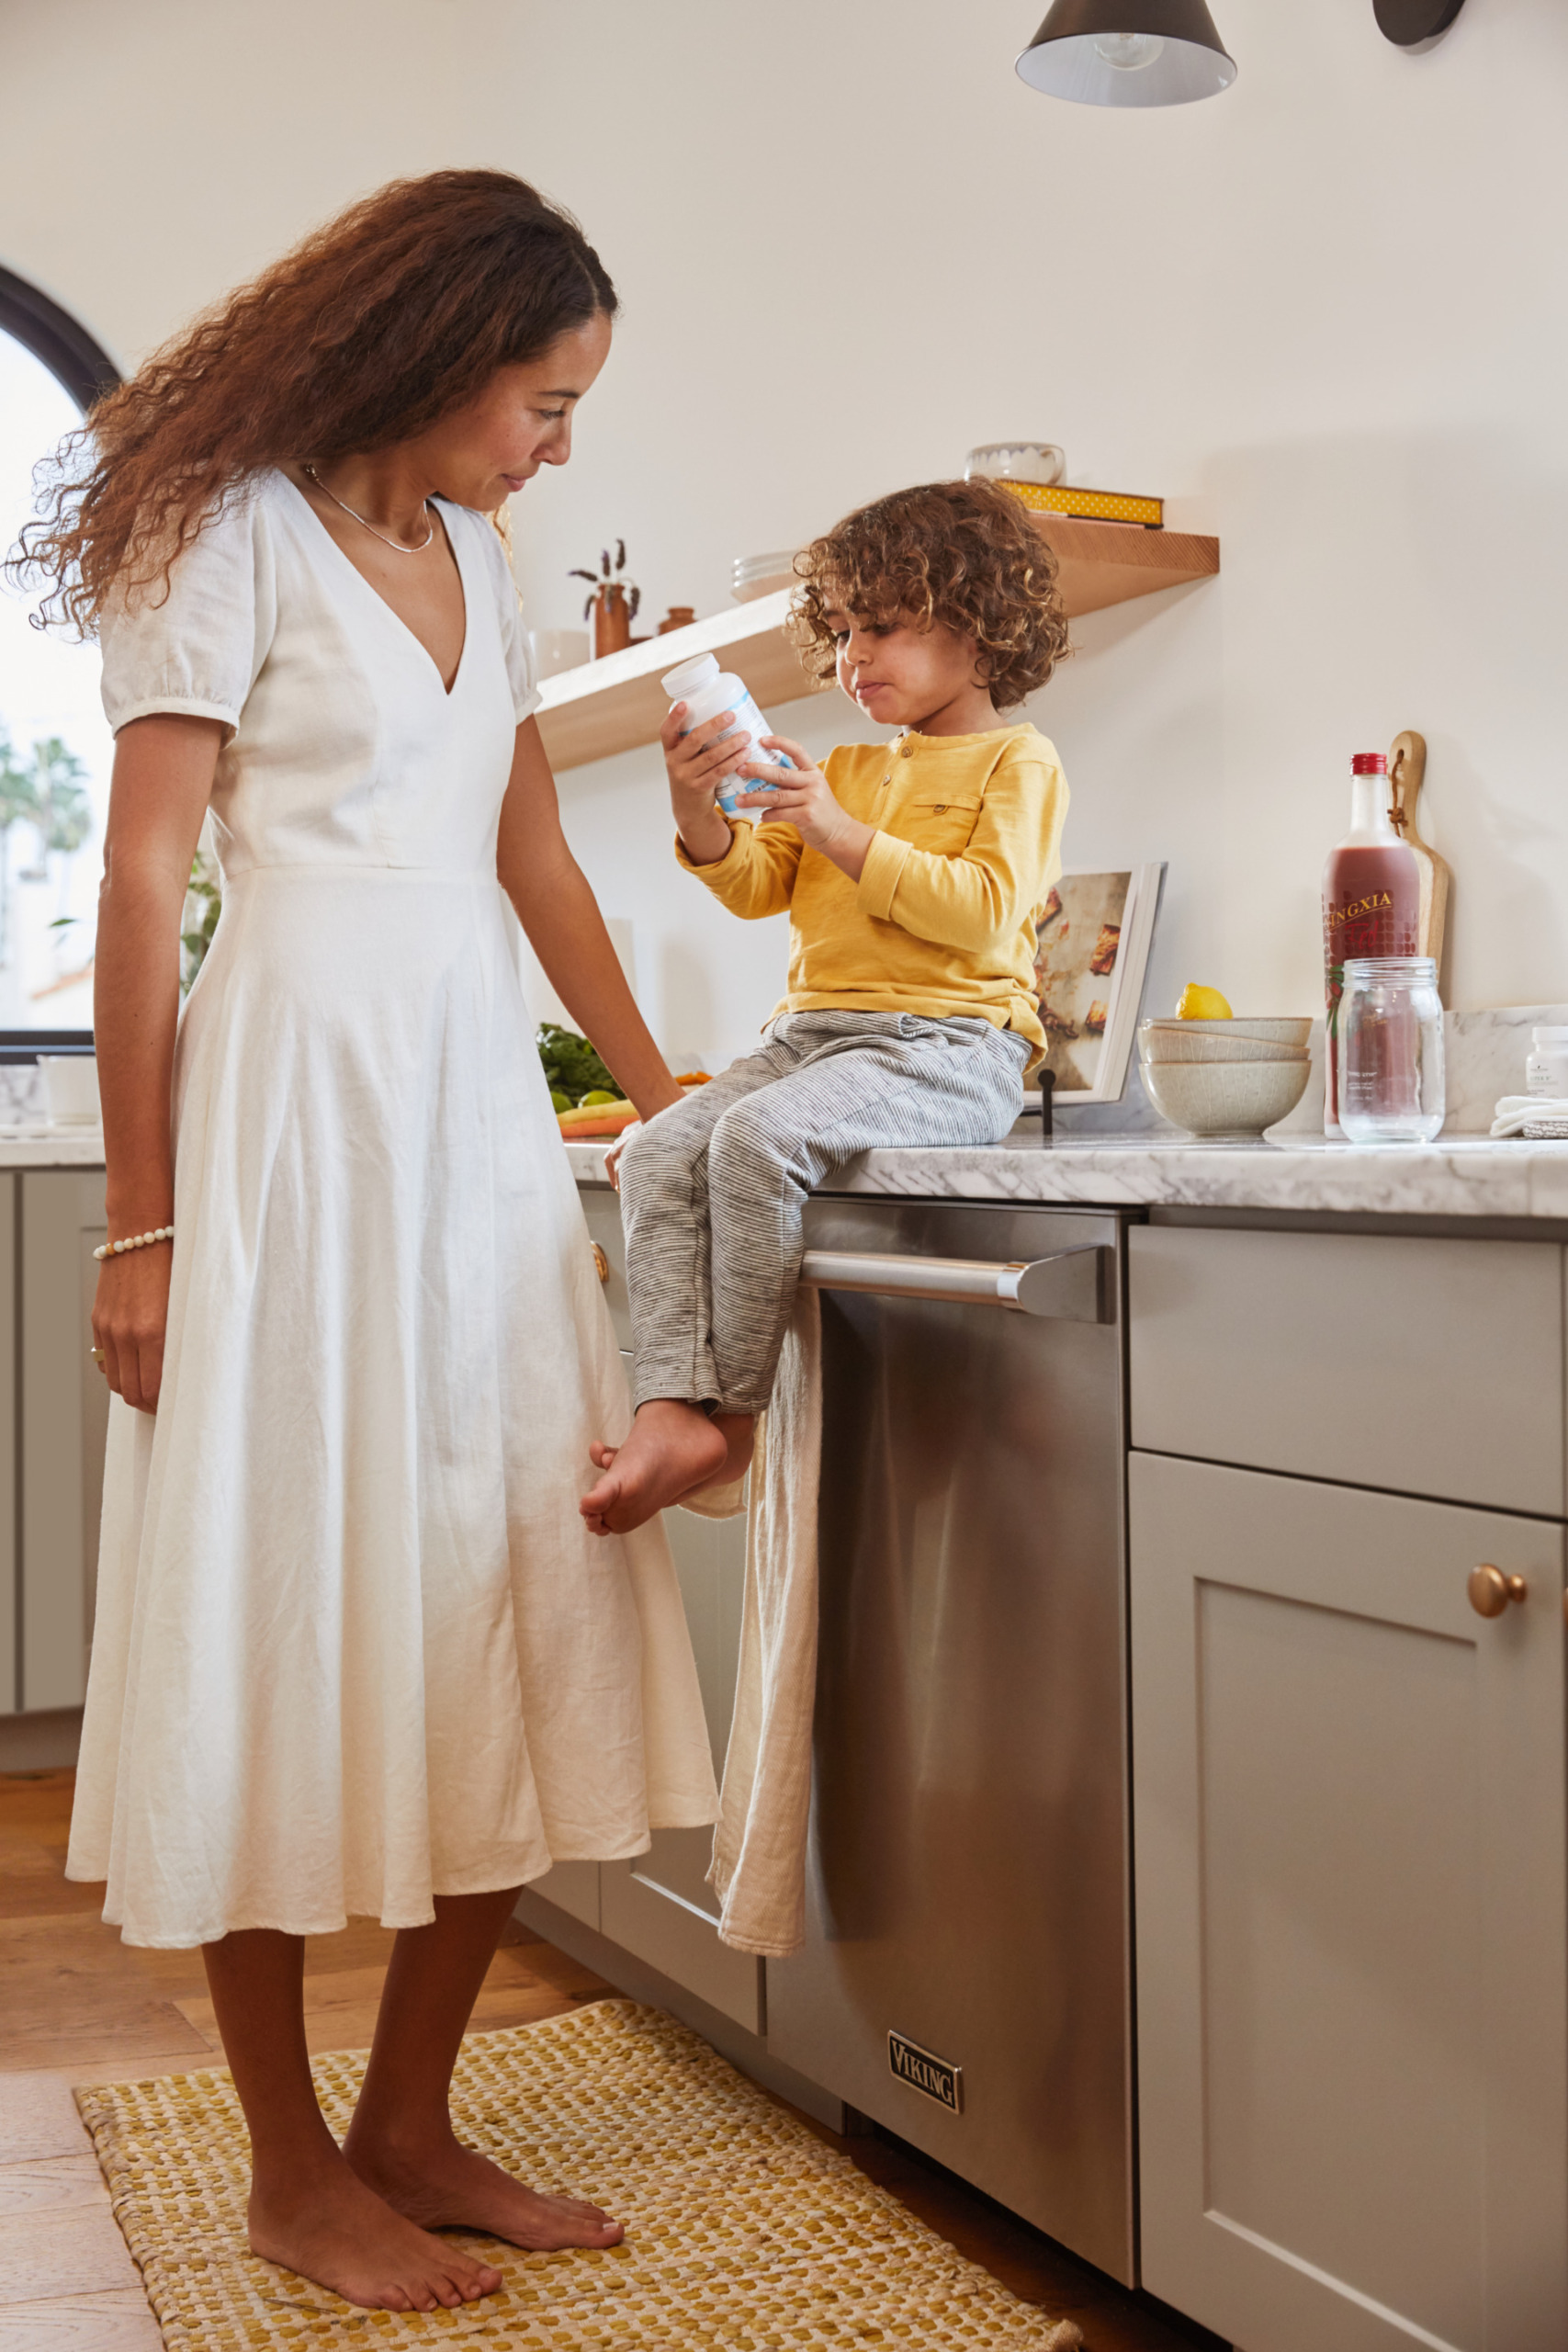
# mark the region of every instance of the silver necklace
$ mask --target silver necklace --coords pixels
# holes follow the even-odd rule
[[[409,555],[416,555],[427,549],[434,537],[434,521],[433,515],[429,521],[426,538],[416,547],[411,547],[381,532],[334,493],[321,480],[314,465],[302,462],[301,469],[328,498],[374,536],[396,551]],[[427,499],[423,503],[427,511],[430,503]]]

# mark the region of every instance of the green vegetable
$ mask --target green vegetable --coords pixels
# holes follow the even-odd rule
[[[550,1097],[553,1109],[558,1114],[566,1112],[573,1107],[570,1097],[558,1088],[552,1088]]]
[[[581,1105],[585,1096],[599,1102],[621,1099],[612,1073],[587,1040],[573,1031],[553,1023],[543,1023],[536,1031],[536,1041],[547,1080],[554,1096],[565,1096],[566,1102],[557,1102],[558,1110]]]
[[[593,1089],[585,1093],[581,1099],[580,1107],[595,1107],[618,1102],[621,1098],[616,1094],[603,1089]]]

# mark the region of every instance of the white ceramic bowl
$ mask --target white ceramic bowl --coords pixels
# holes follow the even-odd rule
[[[56,1055],[39,1054],[39,1066],[44,1099],[49,1118],[53,1125],[96,1125],[101,1116],[96,1055]]]
[[[794,568],[795,550],[779,550],[750,557],[735,559],[732,570],[731,595],[734,601],[749,602],[800,583]]]
[[[1211,1035],[1249,1038],[1305,1047],[1314,1023],[1310,1017],[1228,1018],[1222,1020],[1181,1020],[1174,1017],[1151,1019],[1141,1024],[1144,1032],[1174,1032],[1190,1035]]]
[[[1311,1063],[1304,1057],[1299,1061],[1255,1063],[1145,1063],[1142,1072],[1143,1083],[1156,1109],[1173,1125],[1196,1136],[1218,1137],[1254,1137],[1289,1114],[1305,1091]]]
[[[1140,1057],[1146,1063],[1266,1063],[1308,1059],[1306,1046],[1209,1034],[1196,1035],[1184,1033],[1190,1024],[1176,1029],[1153,1029],[1145,1023],[1139,1035]]]
[[[965,462],[965,479],[981,478],[1051,486],[1062,480],[1065,470],[1065,455],[1060,447],[1037,441],[1018,442],[978,446],[968,452]]]

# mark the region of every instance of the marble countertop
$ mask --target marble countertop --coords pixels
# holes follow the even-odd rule
[[[1085,1135],[1043,1140],[1025,1127],[1001,1145],[987,1148],[884,1149],[863,1154],[846,1170],[838,1191],[919,1197],[1077,1204],[1568,1221],[1568,1143],[1493,1141],[1482,1134],[1449,1134],[1421,1148],[1353,1147],[1285,1130],[1258,1144],[1201,1142],[1173,1134]],[[99,1168],[105,1160],[101,1131],[95,1126],[0,1126],[0,1169]],[[563,1147],[579,1183],[603,1183],[605,1145],[584,1142]]]
[[[102,1167],[106,1161],[101,1126],[91,1125],[29,1122],[17,1125],[0,1125],[0,1170]]]
[[[1258,1143],[1201,1142],[1176,1135],[1041,1139],[1017,1133],[1006,1143],[989,1148],[883,1149],[864,1154],[850,1165],[836,1190],[892,1195],[1115,1205],[1154,1205],[1479,1218],[1568,1219],[1568,1143],[1495,1142],[1483,1135],[1447,1135],[1427,1148],[1360,1148],[1294,1132]],[[602,1183],[605,1146],[581,1142],[565,1147],[579,1183]]]

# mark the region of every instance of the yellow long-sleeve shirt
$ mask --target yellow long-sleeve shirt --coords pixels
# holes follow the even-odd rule
[[[775,1012],[828,1009],[906,1012],[930,1018],[981,1017],[1044,1046],[1034,985],[1035,915],[1061,871],[1060,842],[1069,794],[1055,750],[1031,724],[974,734],[931,738],[910,731],[891,744],[840,746],[821,764],[834,795],[849,814],[877,829],[857,884],[784,821],[730,820],[732,843],[721,860],[696,866],[677,843],[677,857],[736,915],[755,920],[788,910],[791,917],[788,991]]]

